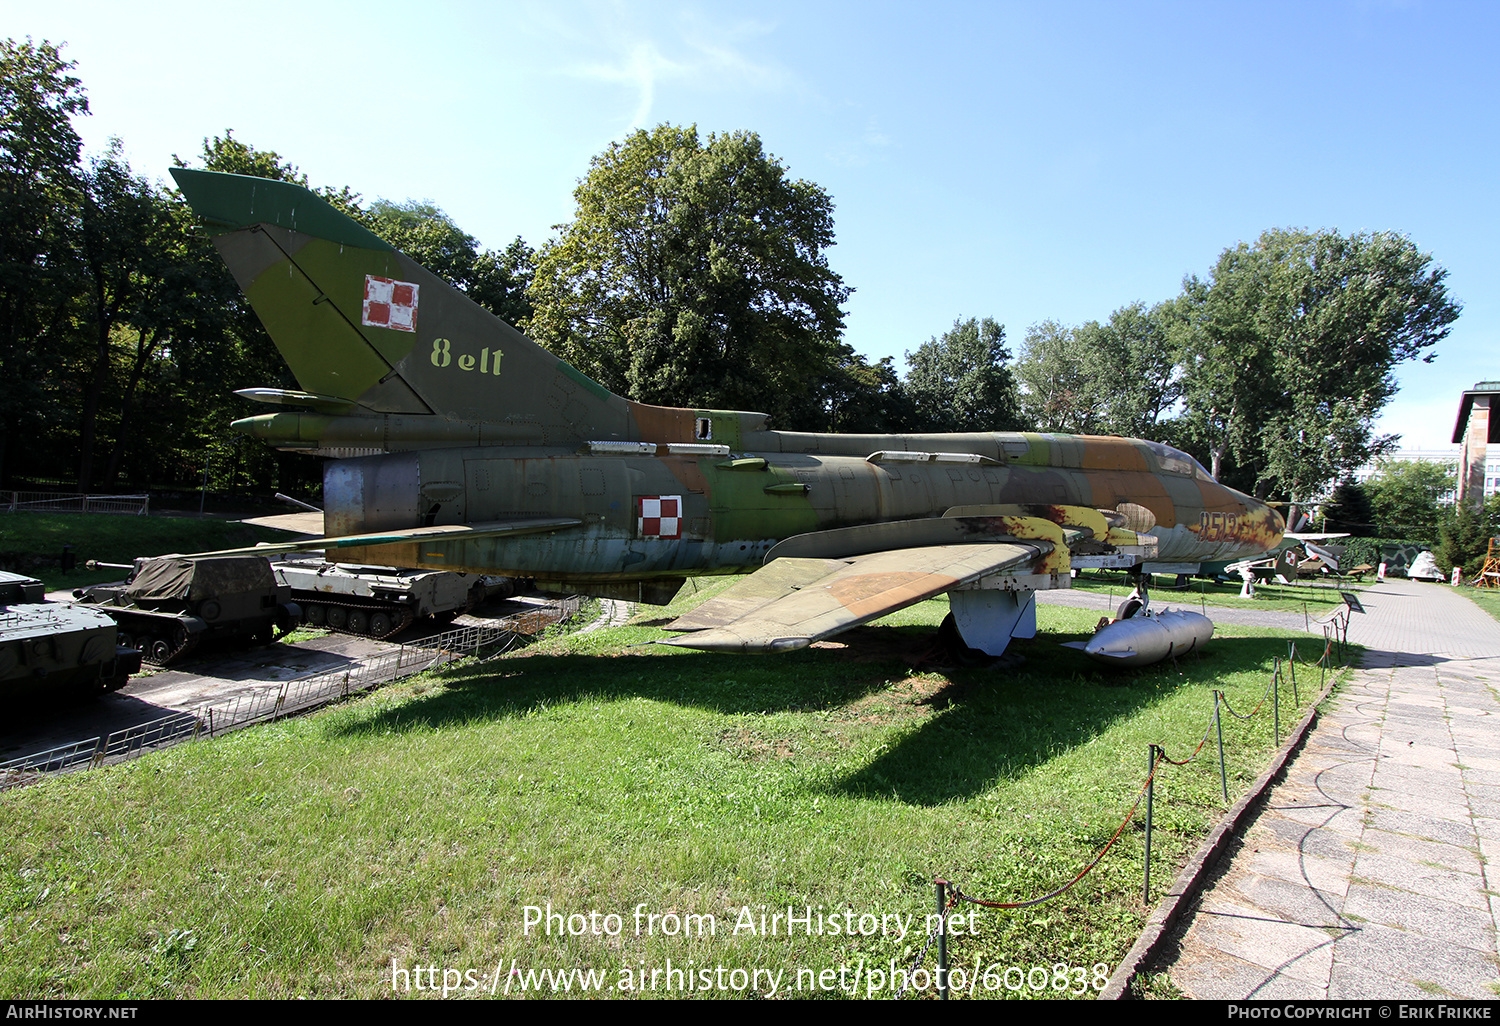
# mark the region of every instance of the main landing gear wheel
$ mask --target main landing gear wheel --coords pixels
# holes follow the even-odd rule
[[[938,627],[938,640],[946,652],[961,666],[1003,670],[1018,668],[1026,663],[1025,655],[1015,651],[1007,651],[999,656],[993,656],[978,648],[970,646],[963,638],[953,614],[948,613]]]
[[[938,639],[944,650],[961,666],[978,666],[988,664],[992,658],[979,649],[969,646],[964,640],[957,626],[955,616],[950,612],[942,620],[938,629]]]

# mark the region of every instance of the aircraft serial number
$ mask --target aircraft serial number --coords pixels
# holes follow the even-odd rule
[[[480,374],[500,375],[502,352],[498,348],[492,352],[489,347],[485,347],[476,361],[476,357],[471,354],[459,353],[456,358],[457,368],[462,371],[473,371],[477,368]],[[451,340],[444,338],[434,339],[430,360],[433,366],[441,368],[448,367],[454,360]]]
[[[1205,512],[1200,513],[1199,539],[1203,541],[1225,541],[1236,540],[1238,536],[1238,519],[1235,514],[1219,512]]]

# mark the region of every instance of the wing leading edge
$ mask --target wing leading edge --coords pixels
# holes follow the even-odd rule
[[[1069,585],[1072,565],[1132,565],[1156,553],[1156,539],[1110,523],[1103,512],[1070,506],[994,505],[953,508],[944,517],[866,525],[798,535],[778,543],[767,555],[765,565],[712,600],[674,621],[666,629],[689,632],[658,643],[711,651],[753,653],[792,651],[936,595],[955,591],[955,612],[963,622],[975,607],[1007,606],[996,596],[1009,595],[1005,634],[1017,627],[1023,609],[1015,593]]]
[[[710,651],[745,653],[767,653],[792,651],[923,600],[989,576],[1035,562],[1054,549],[1051,541],[1013,541],[930,546],[872,553],[844,559],[786,557],[774,561],[714,599],[676,621],[668,628],[694,632],[659,643]]]

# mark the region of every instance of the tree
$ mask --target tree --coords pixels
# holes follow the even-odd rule
[[[1089,357],[1079,342],[1076,329],[1068,328],[1053,320],[1047,320],[1029,327],[1014,374],[1020,386],[1019,403],[1025,421],[1039,431],[1084,434],[1098,433],[1100,428],[1086,367]]]
[[[1356,537],[1372,537],[1375,533],[1375,515],[1368,495],[1363,487],[1352,480],[1345,480],[1335,488],[1329,500],[1322,504],[1323,530],[1327,532],[1347,532]]]
[[[531,277],[536,254],[519,236],[502,252],[479,252],[477,240],[460,229],[449,215],[431,203],[412,200],[399,204],[386,200],[376,200],[362,218],[371,230],[408,256],[464,292],[475,301],[511,324],[525,325],[533,311],[524,294]]]
[[[28,38],[25,43],[0,39],[0,433],[0,480],[9,480],[23,434],[35,434],[42,424],[56,424],[60,415],[43,387],[47,362],[63,349],[72,299],[77,294],[76,227],[81,197],[80,140],[70,120],[89,111],[86,96],[79,80],[69,74],[75,64],[62,59],[59,49],[46,41],[36,45]]]
[[[1159,303],[1149,310],[1139,301],[1113,311],[1107,324],[1089,322],[1078,329],[1077,345],[1092,358],[1086,365],[1105,431],[1116,434],[1157,439],[1159,425],[1179,400],[1182,389],[1175,341],[1184,325],[1178,302]]]
[[[1374,437],[1371,421],[1397,390],[1392,371],[1399,363],[1420,357],[1447,333],[1462,308],[1445,292],[1446,273],[1402,235],[1386,232],[1345,236],[1333,231],[1272,230],[1263,234],[1253,247],[1242,244],[1223,253],[1207,281],[1186,278],[1180,304],[1187,326],[1182,333],[1184,415],[1216,478],[1233,459],[1232,482],[1262,497],[1275,491],[1296,498],[1309,496],[1393,446],[1395,439]]]
[[[641,402],[686,406],[754,409],[781,416],[794,428],[819,412],[810,397],[849,351],[841,344],[843,304],[851,292],[828,266],[826,251],[834,242],[831,198],[814,183],[791,179],[754,132],[714,134],[703,144],[696,129],[663,125],[650,132],[638,131],[593,159],[589,173],[574,192],[578,214],[540,254],[529,296],[536,310],[529,328],[537,340],[612,390]]]
[[[1140,301],[1115,310],[1106,324],[1094,321],[1069,329],[1051,320],[1030,328],[1015,373],[1022,386],[1021,408],[1039,430],[1089,434],[1109,433],[1160,440],[1165,420],[1180,398],[1182,387],[1176,341],[1185,324],[1177,301],[1158,304],[1148,310]]]
[[[951,330],[922,344],[916,351],[906,353],[910,368],[901,386],[913,408],[917,431],[996,431],[1020,429],[1022,423],[1015,381],[1007,364],[1011,355],[1005,344],[1004,328],[991,318],[956,320]]]
[[[1452,466],[1425,461],[1383,461],[1377,463],[1375,476],[1371,478],[1366,487],[1382,536],[1427,541],[1437,539],[1439,523],[1443,520],[1445,505],[1456,487],[1456,475]]]
[[[116,139],[105,156],[95,160],[86,176],[78,242],[82,283],[74,326],[89,367],[79,378],[83,382],[78,428],[78,488],[86,493],[95,487],[99,418],[109,389],[115,384],[123,347],[136,346],[134,358],[124,358],[130,373],[120,401],[124,410],[131,411],[140,373],[178,314],[165,287],[181,260],[184,237],[165,196],[150,182],[132,173]]]
[[[1456,566],[1461,567],[1464,578],[1471,581],[1480,571],[1490,550],[1490,539],[1500,534],[1500,493],[1490,497],[1481,508],[1466,503],[1458,506],[1449,520],[1441,526],[1439,544],[1434,553],[1438,565],[1447,574]]]

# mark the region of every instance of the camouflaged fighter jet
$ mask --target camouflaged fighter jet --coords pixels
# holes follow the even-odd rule
[[[1035,635],[1034,591],[1068,586],[1074,568],[1112,566],[1159,572],[1193,572],[1202,561],[1256,556],[1275,546],[1285,525],[1270,507],[1219,484],[1188,455],[1158,443],[1123,438],[1014,433],[835,435],[773,430],[759,413],[647,406],[620,398],[544,350],[303,187],[251,177],[173,168],[173,175],[289,365],[302,390],[246,389],[239,395],[288,409],[235,422],[235,428],[278,448],[325,455],[325,539],[260,551],[324,548],[343,561],[530,577],[548,589],[665,604],[691,575],[750,575],[669,626],[683,634],[665,643],[716,651],[773,652],[798,649],[926,598],[948,593],[955,629],[967,645],[998,656],[1012,638]]]

